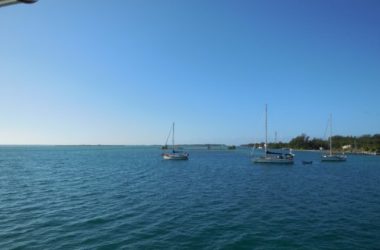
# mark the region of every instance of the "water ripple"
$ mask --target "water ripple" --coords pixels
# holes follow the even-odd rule
[[[344,164],[317,163],[307,167],[300,164],[288,167],[253,165],[248,158],[249,152],[243,150],[229,151],[211,151],[193,150],[189,161],[179,162],[161,161],[159,148],[151,147],[0,147],[0,249],[179,249],[376,249],[380,230],[380,158],[373,157],[353,156]],[[318,154],[300,151],[297,156],[318,161]]]

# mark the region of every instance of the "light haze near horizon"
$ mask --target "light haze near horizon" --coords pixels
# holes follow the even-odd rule
[[[123,0],[105,1],[54,1],[40,0],[36,4],[11,6],[0,9],[0,144],[164,144],[173,120],[176,122],[176,140],[179,144],[202,143],[240,144],[264,140],[264,108],[268,103],[269,140],[273,141],[276,130],[280,141],[286,141],[304,132],[312,137],[323,137],[329,115],[333,113],[333,133],[341,135],[379,134],[380,122],[379,99],[380,83],[380,1],[333,0],[329,1],[199,1],[127,1]]]

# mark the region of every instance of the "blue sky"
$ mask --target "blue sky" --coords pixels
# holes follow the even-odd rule
[[[42,0],[32,5],[16,5],[0,8],[0,144],[164,144],[172,122],[176,121],[176,142],[181,143],[215,143],[238,144],[264,140],[264,106],[268,104],[269,139],[273,139],[276,130],[279,140],[285,141],[302,133],[315,137],[323,137],[329,114],[333,113],[333,130],[335,134],[356,135],[380,133],[380,111],[380,0],[330,0],[308,1],[299,0],[237,1],[189,1],[69,0],[53,1]]]

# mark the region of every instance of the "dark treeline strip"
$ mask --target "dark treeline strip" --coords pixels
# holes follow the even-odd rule
[[[372,152],[380,152],[380,134],[373,135],[363,135],[358,137],[354,136],[342,136],[338,135],[332,137],[333,145],[333,150],[341,151],[343,150],[351,152],[365,151]],[[274,143],[269,143],[268,147],[273,148],[288,148],[308,150],[318,150],[322,148],[327,149],[329,148],[329,144],[328,140],[324,140],[319,138],[311,138],[305,134],[302,134],[292,139],[287,143],[282,142]],[[262,142],[260,143],[250,143],[249,146],[262,146],[265,144]]]

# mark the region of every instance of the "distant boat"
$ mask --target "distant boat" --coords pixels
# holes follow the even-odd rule
[[[172,137],[172,151],[167,153],[163,153],[162,155],[164,160],[188,160],[189,154],[186,152],[176,151],[175,148],[174,134],[175,130],[175,125],[174,121],[168,137],[169,138],[171,133]],[[166,142],[166,145],[162,148],[166,149],[168,148]]]
[[[265,138],[264,151],[264,155],[261,156],[253,159],[254,164],[255,163],[282,164],[293,164],[294,162],[294,153],[293,155],[290,151],[287,153],[282,153],[269,151],[267,147],[268,144],[267,139],[267,106],[266,104],[265,111]]]
[[[322,155],[321,160],[321,161],[326,162],[339,162],[346,161],[347,158],[346,155],[342,154],[333,154],[332,149],[332,116],[330,113],[329,126],[330,124],[330,129],[329,146],[329,154],[326,154]]]

